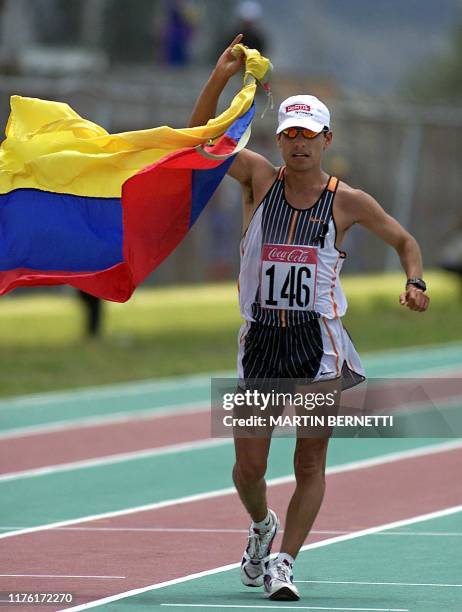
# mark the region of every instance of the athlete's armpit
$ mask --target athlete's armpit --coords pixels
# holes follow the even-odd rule
[[[263,156],[252,151],[247,150],[243,150],[237,154],[234,161],[231,165],[228,171],[228,175],[237,180],[244,186],[251,189],[253,193],[257,194],[265,189],[267,183],[273,181],[277,172],[276,168]]]

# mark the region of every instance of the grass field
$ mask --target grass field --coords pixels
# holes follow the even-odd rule
[[[5,296],[0,301],[1,396],[172,375],[233,369],[235,365],[236,337],[240,322],[235,284],[222,284],[139,290],[127,304],[105,303],[104,336],[98,341],[83,339],[83,314],[80,303],[70,289],[60,293],[42,292]],[[403,274],[392,274],[381,277],[374,276],[346,277],[342,282],[349,301],[349,311],[344,321],[359,350],[365,351],[444,342],[462,339],[462,300],[458,278],[447,274],[436,272],[426,275],[432,300],[430,310],[424,314],[410,312],[398,304],[398,296],[402,288]]]

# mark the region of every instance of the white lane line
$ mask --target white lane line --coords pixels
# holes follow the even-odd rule
[[[3,474],[0,475],[0,483],[27,478],[54,474],[69,471],[116,464],[117,463],[154,457],[169,454],[209,448],[231,444],[232,440],[227,438],[214,438],[212,439],[202,439],[194,441],[156,447],[139,451],[133,451],[67,463],[45,466],[45,467]]]
[[[194,413],[203,413],[210,410],[210,406],[205,399],[194,402],[163,405],[157,408],[151,408],[129,411],[118,411],[113,413],[45,423],[12,428],[0,431],[0,441],[21,437],[54,433],[88,427],[93,427],[124,423],[137,420],[163,418]],[[420,378],[426,374],[440,374],[447,378],[461,377],[461,368],[448,370],[446,365],[426,370],[421,369],[403,374],[402,371],[400,378]],[[460,396],[442,401],[442,408],[449,407],[453,403],[460,400]]]
[[[0,577],[18,577],[41,578],[68,578],[91,579],[126,579],[126,576],[116,576],[94,575],[65,575],[43,574],[0,574]]]
[[[425,532],[389,532],[385,535],[396,536],[413,536],[434,537],[462,537],[462,532],[429,532],[423,531]]]
[[[128,508],[71,519],[49,523],[0,534],[1,539],[72,525],[76,525],[86,522],[121,516],[126,516],[145,511],[163,508],[235,494],[236,492],[234,486],[202,493],[196,494]],[[349,471],[368,468],[423,456],[428,456],[462,448],[462,440],[445,442],[427,447],[423,447],[390,453],[371,458],[354,461],[330,467],[326,471],[327,475],[337,474]],[[274,486],[294,482],[293,474],[267,480],[267,486]]]
[[[300,583],[321,584],[357,585],[366,585],[395,586],[425,587],[452,588],[462,588],[462,584],[450,584],[428,583],[414,583],[392,582],[377,582],[355,581],[329,581],[325,580],[321,581],[307,580],[298,580],[294,582]]]
[[[355,539],[376,533],[384,530],[397,528],[462,512],[462,505],[459,505],[434,512],[416,516],[409,518],[384,524],[349,534],[338,536],[303,546],[301,552]],[[133,596],[200,578],[223,572],[240,567],[240,562],[238,562],[171,580],[128,591],[66,609],[66,612],[78,612],[99,606]],[[328,610],[333,608],[324,608]]]
[[[120,516],[125,516],[145,511],[157,509],[229,495],[236,494],[234,486],[221,489],[142,505],[119,510],[60,521],[0,534],[0,539],[71,525],[75,525],[85,522]],[[422,447],[380,455],[376,457],[358,460],[335,466],[326,469],[326,475],[335,474],[387,464],[407,459],[437,454],[462,448],[462,440],[456,440],[433,445],[429,447]],[[295,476],[290,475],[274,478],[267,481],[268,487],[293,482]]]
[[[460,364],[456,367],[452,367],[449,370],[447,365],[437,366],[425,368],[423,367],[408,371],[404,370],[391,375],[387,373],[387,376],[376,376],[372,378],[387,379],[393,378],[400,379],[415,379],[424,378],[428,380],[428,378],[461,378],[461,372],[462,364]]]
[[[52,529],[56,531],[77,532],[148,532],[188,533],[233,534],[248,533],[248,529],[216,528],[200,528],[178,527],[131,527],[127,526],[121,527],[97,527],[90,526],[86,527],[59,527]],[[401,532],[388,531],[375,534],[377,536],[384,537],[396,536],[417,537],[462,537],[462,532]],[[309,531],[311,535],[341,535],[353,533],[355,531],[335,530],[314,530]],[[9,531],[27,528],[22,526],[0,526],[0,531]],[[277,534],[284,534],[284,529],[279,529]]]
[[[154,420],[194,414],[202,414],[210,412],[210,403],[203,400],[184,404],[166,405],[156,408],[150,408],[138,410],[115,412],[108,415],[85,417],[69,420],[58,421],[35,425],[25,426],[0,431],[0,441],[38,435],[50,434],[87,428],[130,423],[135,421]],[[425,402],[416,402],[407,404],[407,408],[415,410],[428,409],[434,409],[433,405],[428,403],[434,401],[437,409],[443,410],[447,408],[459,407],[462,399],[462,394],[457,396],[438,400],[429,400]]]
[[[13,438],[52,433],[88,427],[102,426],[127,422],[140,419],[161,418],[180,415],[184,413],[196,412],[205,412],[211,408],[204,399],[194,402],[161,406],[157,408],[151,408],[129,411],[119,411],[108,414],[98,415],[60,421],[53,421],[41,424],[24,426],[3,430],[0,434],[0,440]],[[422,369],[403,373],[402,371],[396,373],[396,378],[421,378],[426,375],[437,374],[446,378],[460,378],[462,365],[458,369],[448,369],[446,365],[434,368]],[[385,378],[391,378],[388,374]],[[0,411],[2,402],[0,399]],[[227,377],[231,376],[229,372]]]
[[[94,532],[158,532],[181,533],[209,533],[213,534],[222,533],[228,533],[232,534],[243,533],[248,533],[248,529],[204,528],[188,528],[148,527],[60,527],[53,530],[61,531]],[[20,529],[20,527],[0,527],[0,530],[15,529]],[[349,532],[325,532],[328,533],[351,533]],[[285,531],[280,529],[279,528],[278,533],[282,533]],[[320,533],[313,530],[311,533]]]
[[[109,415],[86,417],[75,419],[13,428],[0,431],[0,441],[39,435],[43,435],[96,427],[102,427],[138,421],[147,421],[195,414],[199,415],[210,412],[210,404],[203,400],[186,404],[167,405],[156,408],[149,408],[140,410],[115,412]],[[462,395],[435,401],[437,409],[443,410],[448,408],[459,407],[462,399]],[[434,409],[433,404],[429,406],[429,401],[423,403],[415,402],[411,404],[407,404],[407,408],[415,410],[428,409]]]
[[[0,483],[31,477],[44,476],[62,472],[104,466],[127,461],[154,457],[179,452],[184,452],[232,444],[232,438],[210,438],[188,442],[162,446],[151,449],[147,449],[98,457],[91,459],[46,466],[41,468],[12,472],[0,475]],[[457,439],[444,443],[426,446],[408,451],[401,451],[397,452],[398,460],[407,456],[402,453],[411,453],[408,457],[416,457],[434,452],[441,452],[440,450],[450,450],[462,448],[462,440]],[[368,459],[370,467],[383,463],[380,455],[377,459],[378,463],[374,463],[375,459]],[[387,456],[392,457],[396,453],[392,453]],[[342,466],[336,466],[339,470]]]
[[[158,419],[186,414],[204,413],[210,410],[210,403],[204,400],[184,404],[164,405],[157,408],[150,408],[133,411],[126,411],[114,412],[108,415],[101,415],[34,425],[5,430],[0,433],[0,440],[7,440],[11,438],[23,437],[83,428],[125,423],[137,420],[145,420]]]
[[[84,417],[79,419],[60,421],[8,429],[0,432],[0,441],[39,435],[50,434],[83,429],[93,427],[102,427],[138,421],[145,421],[176,417],[184,415],[198,415],[210,412],[210,404],[203,401],[199,401],[186,404],[167,405],[156,408],[151,408],[134,411],[115,412],[105,416]],[[431,402],[435,403],[437,409],[442,410],[461,407],[462,394],[457,396],[440,400],[429,400],[425,402],[416,402],[407,404],[406,408],[413,411],[432,410],[436,407]],[[408,416],[406,411],[403,416]],[[396,416],[400,416],[399,411]]]
[[[122,396],[126,397],[160,391],[171,390],[177,392],[180,387],[189,389],[204,386],[208,392],[211,377],[218,378],[234,377],[234,372],[226,371],[207,374],[180,376],[162,379],[150,379],[136,382],[120,383],[109,385],[101,385],[89,387],[83,387],[74,390],[56,391],[4,398],[0,400],[0,410],[12,408],[27,408],[33,405],[47,405],[64,401],[90,400],[114,397],[118,399]]]
[[[334,611],[367,612],[409,612],[409,609],[380,608],[336,607],[306,606],[292,605],[294,606],[282,605],[278,605],[276,609],[291,609]],[[275,609],[275,606],[273,605],[261,605],[217,604],[199,604],[185,603],[181,604],[175,603],[161,603],[160,606],[171,607],[215,608],[224,609],[222,608],[238,609]]]

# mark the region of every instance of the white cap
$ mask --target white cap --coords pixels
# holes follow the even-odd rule
[[[314,96],[308,95],[297,95],[288,98],[281,103],[278,113],[278,123],[277,134],[290,127],[301,127],[309,129],[316,132],[320,132],[325,126],[330,128],[330,114],[328,109],[324,103]]]

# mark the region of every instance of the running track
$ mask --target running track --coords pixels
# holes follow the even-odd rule
[[[53,409],[48,422],[42,411],[38,423],[24,424],[24,414],[18,419],[23,427],[41,427],[40,431],[21,434],[13,419],[0,440],[1,472],[10,477],[0,483],[0,491],[10,494],[14,504],[2,513],[2,529],[0,590],[74,592],[77,596],[75,603],[83,603],[235,563],[241,556],[247,520],[232,490],[219,490],[229,485],[229,465],[232,460],[232,449],[228,441],[209,441],[204,411],[199,404],[151,414],[157,408],[146,402],[146,413],[140,415],[140,403],[133,402],[133,417],[116,423],[109,410],[100,424],[79,426],[70,418],[70,425],[57,427]],[[327,497],[313,533],[308,540],[310,544],[335,537],[339,533],[348,534],[462,505],[462,488],[460,484],[462,445],[455,441],[445,445],[438,441],[382,440],[374,446],[371,441],[336,440],[333,445]],[[275,444],[274,484],[270,488],[271,504],[282,513],[294,484],[288,479],[290,442],[283,439]],[[60,498],[57,477],[59,473],[78,493],[77,480],[88,482],[88,493],[93,489],[93,499],[74,499],[74,512],[65,505],[59,512]],[[133,453],[131,478],[142,472],[139,483],[142,487],[149,472],[152,486],[132,504],[125,463],[122,457],[111,463],[115,453]],[[102,483],[110,468],[116,477],[120,475],[118,505],[112,499],[105,505],[105,487],[95,490],[95,473],[106,470],[98,482]],[[434,349],[435,372],[443,368],[443,348]],[[409,370],[414,375],[417,360],[405,353]],[[99,458],[100,463],[86,466],[71,463]],[[449,347],[446,367],[454,365],[453,347]],[[46,494],[54,488],[54,499],[39,499],[41,490]],[[135,453],[141,449],[153,452],[139,459]],[[204,456],[215,463],[204,470]],[[432,363],[431,350],[427,352],[426,368]],[[171,484],[170,478],[178,479],[179,472],[185,480]],[[87,520],[83,517],[104,514],[103,518]],[[403,366],[395,356],[397,370],[403,373]],[[181,501],[185,492],[194,491],[190,497]],[[31,606],[9,606],[17,611]],[[47,467],[44,472],[23,472]],[[163,456],[154,451],[167,447]],[[115,610],[116,603],[105,606]],[[44,407],[43,398],[36,405]],[[194,483],[186,481],[195,475]]]

